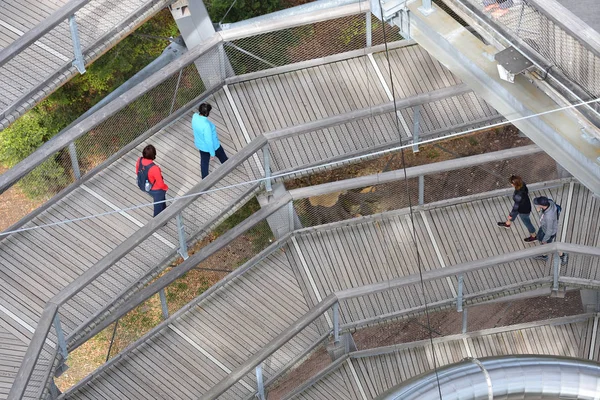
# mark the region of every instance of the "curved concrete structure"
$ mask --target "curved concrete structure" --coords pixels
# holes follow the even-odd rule
[[[465,400],[472,399],[555,399],[559,398],[580,399],[600,399],[600,364],[588,361],[562,357],[540,356],[522,356],[495,357],[480,360],[471,359],[439,369],[437,375],[433,372],[422,375],[392,389],[377,398],[381,400],[393,400],[397,399],[408,400],[432,400],[442,398],[446,400],[457,399]]]

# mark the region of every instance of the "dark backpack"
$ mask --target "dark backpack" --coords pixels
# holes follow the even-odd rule
[[[149,192],[151,190],[152,186],[148,179],[148,174],[151,167],[155,165],[153,162],[145,166],[142,165],[142,158],[140,158],[138,162],[137,184],[140,189],[145,192]]]

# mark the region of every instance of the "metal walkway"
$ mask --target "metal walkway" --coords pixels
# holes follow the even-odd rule
[[[206,293],[156,328],[129,350],[119,355],[65,394],[63,398],[196,398],[255,353],[324,298],[333,292],[415,274],[415,262],[408,223],[408,210],[398,211],[300,230],[273,246],[263,255],[241,267],[231,279]],[[425,270],[437,270],[463,262],[525,249],[531,246],[523,242],[521,230],[499,231],[494,222],[503,218],[511,202],[506,195],[489,194],[457,199],[438,206],[426,206],[418,211],[416,223]],[[476,293],[493,293],[500,297],[519,289],[528,290],[549,284],[535,279],[548,275],[550,265],[536,260],[524,259],[465,276],[465,296],[472,296],[471,301],[477,302]],[[553,188],[534,191],[531,195],[545,194],[568,206],[571,212],[560,231],[560,241],[596,246],[600,245],[600,235],[594,229],[575,226],[580,222],[600,217],[600,203],[579,183],[566,183]],[[414,287],[399,288],[392,296],[381,293],[340,303],[341,324],[366,322],[375,317],[421,306]],[[330,321],[321,317],[280,348],[264,367],[266,376],[273,376],[285,365],[330,332]],[[599,260],[574,255],[562,274],[592,281],[599,280]],[[456,281],[448,278],[426,284],[430,303],[455,297]],[[245,398],[253,395],[256,388],[255,377],[248,375],[219,398]],[[481,245],[473,246],[472,234],[482,239]],[[578,346],[567,340],[577,354]],[[452,258],[460,253],[464,259]],[[473,353],[478,345],[473,341]]]
[[[9,235],[0,242],[0,314],[22,333],[13,335],[13,341],[21,344],[5,349],[0,346],[0,399],[6,395],[46,302],[151,220],[151,207],[120,212],[100,218]],[[211,116],[217,127],[223,145],[229,155],[235,154],[260,133],[315,121],[342,113],[390,101],[385,85],[374,68],[386,68],[383,54],[375,54],[266,77],[257,80],[232,83],[208,99],[215,106]],[[159,132],[96,175],[82,183],[66,196],[49,204],[48,208],[23,227],[28,227],[117,210],[149,202],[148,198],[135,185],[133,167],[144,146],[150,142],[158,148],[158,159],[172,196],[185,194],[199,182],[199,157],[194,147],[190,126],[192,111]],[[165,260],[174,255],[179,245],[176,222],[169,222],[72,300],[60,315],[66,335],[83,328],[89,319],[104,310],[119,296],[138,281],[146,279],[164,265]],[[382,115],[282,139],[270,148],[274,172],[320,162],[349,153],[356,154],[386,143],[398,143],[392,117]],[[467,90],[462,94],[422,105],[422,133],[442,134],[452,126],[477,125],[498,117],[497,113]],[[393,50],[392,56],[402,60],[394,74],[409,75],[413,84],[398,78],[397,88],[400,97],[408,97],[459,84],[458,80],[416,45]],[[199,234],[234,211],[259,185],[251,184],[232,188],[204,196],[202,206],[189,208],[184,215],[185,232],[188,238]],[[255,179],[262,176],[260,163],[254,158],[231,173],[216,186],[222,187]],[[413,125],[411,108],[401,111],[406,129],[401,136],[409,136]],[[217,163],[211,165],[211,171],[220,167]]]
[[[76,68],[70,64],[75,59],[72,37],[68,19],[69,15],[74,15],[84,64],[90,63],[171,2],[167,0],[88,1],[72,0],[32,2],[24,0],[5,1],[0,8],[0,94],[0,129],[4,128],[21,115],[78,73]],[[3,51],[20,38],[35,31],[41,31],[41,37],[36,41],[21,49],[13,56],[6,58]],[[65,9],[83,4],[83,8],[62,17],[62,21],[55,27],[47,26],[52,16],[61,15]]]
[[[587,359],[600,362],[600,344],[594,337],[597,328],[598,316],[586,314],[581,316],[557,318],[556,319],[496,328],[433,339],[434,350],[428,340],[350,353],[348,357],[336,363],[336,368],[331,368],[309,387],[285,398],[296,399],[349,399],[362,400],[373,399],[399,384],[422,374],[433,370],[434,352],[437,368],[459,362],[467,358],[479,358],[519,354],[526,355],[552,355]]]

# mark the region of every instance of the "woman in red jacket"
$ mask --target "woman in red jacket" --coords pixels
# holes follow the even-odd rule
[[[156,156],[156,148],[152,145],[148,145],[143,149],[142,156],[136,161],[136,176],[142,167],[143,173],[147,173],[147,179],[151,186],[148,192],[153,197],[154,207],[154,217],[164,210],[166,207],[166,194],[168,187],[164,182],[160,167],[154,163]]]

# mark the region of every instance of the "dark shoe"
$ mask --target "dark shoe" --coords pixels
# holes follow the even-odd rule
[[[529,236],[529,237],[523,239],[524,241],[530,243],[528,242],[533,242],[537,240],[537,239],[538,238],[534,237]]]
[[[496,224],[500,227],[507,228],[505,229],[510,229],[510,225],[506,224],[506,222],[499,222]]]
[[[567,253],[562,253],[564,254],[560,256],[561,264],[562,265],[564,266],[565,265],[568,263],[568,258],[569,258]]]
[[[540,260],[545,261],[549,258],[548,257],[547,255],[540,255],[532,257],[536,260]]]

